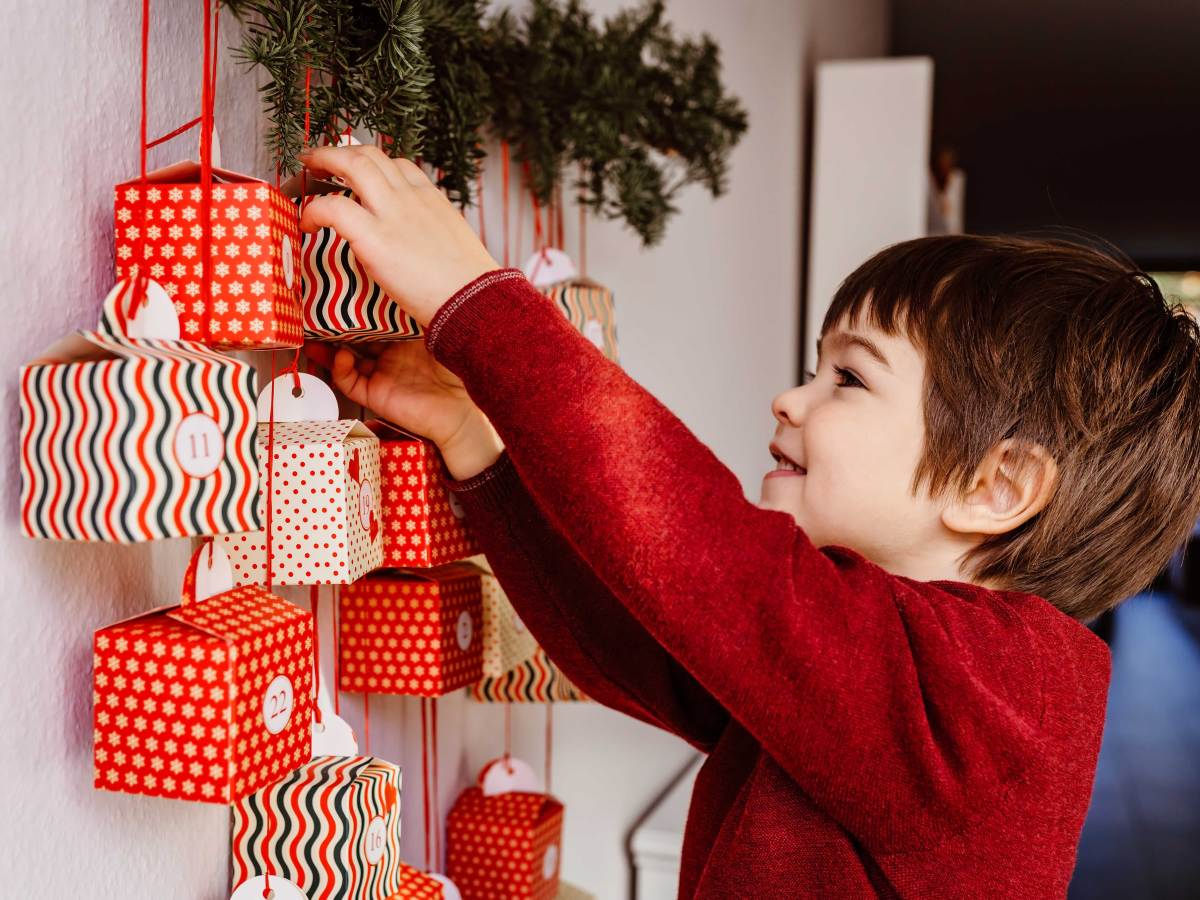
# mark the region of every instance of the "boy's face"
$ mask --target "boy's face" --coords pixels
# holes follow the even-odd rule
[[[841,321],[821,337],[817,372],[807,382],[776,397],[771,408],[778,423],[770,450],[778,465],[763,480],[760,507],[791,513],[816,547],[835,545],[848,547],[891,571],[903,571],[915,559],[929,552],[942,534],[939,509],[923,489],[916,498],[910,494],[911,481],[924,447],[924,357],[905,336],[891,337],[865,323]],[[790,462],[803,469],[795,472]]]

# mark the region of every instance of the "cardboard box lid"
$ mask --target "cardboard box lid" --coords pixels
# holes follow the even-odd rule
[[[562,814],[564,805],[549,794],[521,792],[511,792],[484,797],[481,787],[472,787],[463,792],[449,814],[448,823],[462,817],[483,817],[490,823],[532,830],[554,817]]]
[[[349,438],[363,438],[377,441],[376,436],[357,419],[339,419],[331,421],[274,422],[273,439],[275,444],[323,443],[345,441]],[[259,421],[258,426],[258,441],[265,446],[270,430],[269,423]]]
[[[418,570],[408,569],[379,569],[362,581],[396,581],[423,582],[439,584],[452,582],[468,578],[482,578],[486,573],[472,563],[461,561]]]
[[[147,173],[147,182],[154,184],[200,184],[202,166],[197,160],[185,159]],[[261,179],[214,166],[212,170],[214,183],[246,183],[261,184],[272,187],[269,183]],[[118,184],[118,188],[137,186],[142,182],[139,176]]]
[[[298,199],[302,196],[317,196],[337,192],[353,193],[348,186],[326,179],[317,178],[311,175],[302,175],[298,173],[289,178],[280,185],[281,192],[290,199]]]
[[[372,419],[364,422],[365,426],[382,441],[406,442],[415,442],[426,446],[432,442],[419,436],[406,431],[392,424],[380,419]]]
[[[80,330],[57,341],[35,360],[26,363],[24,367],[145,358],[197,362],[244,368],[247,364],[212,350],[205,345],[197,342],[134,338],[112,335],[97,331]],[[196,360],[199,355],[204,360]]]
[[[303,625],[312,621],[310,614],[270,593],[258,585],[245,585],[188,605],[170,604],[161,606],[121,619],[98,630],[97,634],[158,618],[166,619],[227,642],[257,634],[291,624]]]

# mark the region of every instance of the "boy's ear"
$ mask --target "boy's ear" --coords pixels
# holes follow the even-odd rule
[[[1058,473],[1056,462],[1045,448],[1036,443],[1007,438],[993,446],[976,469],[972,486],[964,496],[948,505],[942,512],[942,522],[950,530],[966,534],[1000,534],[1013,530],[1043,509],[1051,498],[1057,485]]]

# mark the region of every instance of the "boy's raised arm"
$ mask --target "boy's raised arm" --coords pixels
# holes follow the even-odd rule
[[[702,751],[710,751],[727,723],[728,713],[659,645],[595,575],[563,537],[549,526],[505,456],[479,476],[450,484],[465,509],[489,561],[526,626],[562,670],[593,699],[680,736]]]
[[[816,549],[788,514],[760,509],[746,500],[738,480],[677,418],[569,326],[560,313],[514,269],[489,272],[458,291],[430,321],[426,343],[437,358],[457,375],[504,440],[512,467],[552,526],[634,619],[754,736],[810,795],[853,833],[878,846],[911,846],[958,823],[968,828],[976,803],[999,792],[1022,768],[1028,747],[1040,741],[1040,676],[1019,664],[1021,643],[1035,640],[1013,617],[997,616],[977,605],[946,602],[843,548]],[[1007,646],[1008,653],[962,652],[966,633],[974,646]],[[575,618],[572,629],[604,628],[604,623]],[[1072,658],[1063,640],[1064,665],[1093,664]],[[871,786],[889,784],[886,799]]]

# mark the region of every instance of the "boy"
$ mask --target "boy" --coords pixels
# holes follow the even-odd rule
[[[308,205],[301,227],[334,226],[381,285],[427,328],[426,344],[394,344],[374,358],[313,348],[348,397],[435,441],[486,553],[524,621],[564,671],[594,698],[680,735],[710,755],[696,783],[683,850],[680,897],[1052,897],[1066,894],[1101,739],[1109,665],[1108,650],[1082,623],[1148,583],[1200,514],[1193,483],[1200,466],[1200,339],[1190,317],[1168,309],[1151,281],[1111,255],[1060,243],[972,237],[929,238],[888,248],[851,275],[832,302],[813,379],[775,399],[774,469],[764,480],[761,505],[747,503],[734,476],[663,407],[593,348],[514,270],[500,270],[458,213],[414,165],[367,148],[315,150],[306,164],[346,179],[363,204],[332,195]]]

